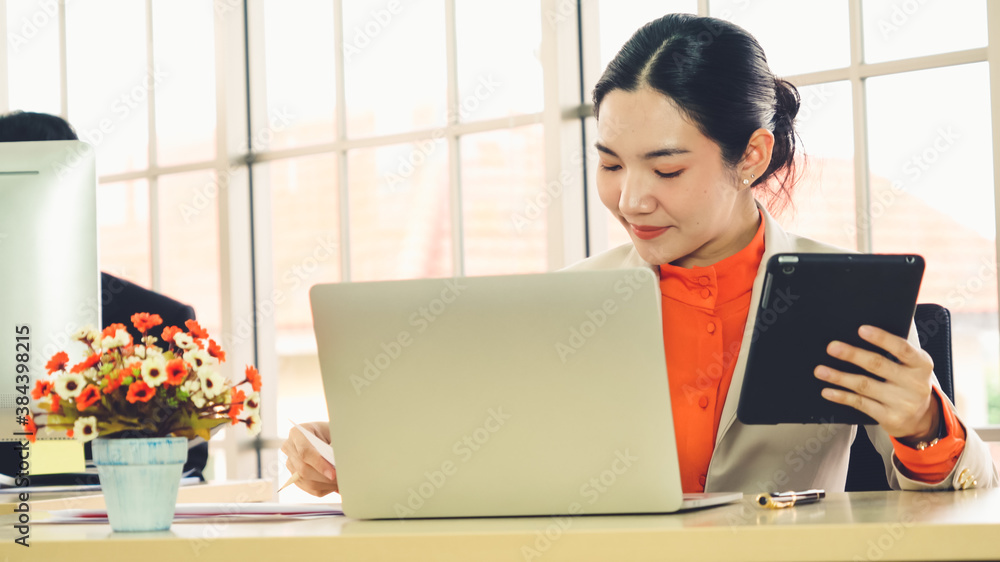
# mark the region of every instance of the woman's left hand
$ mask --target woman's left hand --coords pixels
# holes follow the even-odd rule
[[[889,435],[901,440],[916,442],[930,439],[937,435],[940,413],[932,388],[933,361],[927,352],[913,345],[907,340],[875,327],[862,325],[858,332],[862,339],[888,352],[900,362],[895,362],[877,353],[836,341],[830,343],[827,348],[828,355],[853,364],[884,379],[884,383],[865,375],[844,372],[822,365],[816,367],[814,375],[821,380],[843,387],[848,390],[827,388],[822,391],[823,397],[830,401],[852,407],[874,418]]]

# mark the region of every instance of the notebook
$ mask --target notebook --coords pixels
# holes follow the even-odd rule
[[[331,444],[335,453],[344,514],[358,519],[647,513],[669,513],[684,508],[664,357],[658,281],[649,269],[616,270],[315,285],[310,295],[323,384],[330,417]],[[700,507],[740,499],[741,493],[694,495],[688,507]]]

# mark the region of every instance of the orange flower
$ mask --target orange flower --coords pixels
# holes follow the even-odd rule
[[[74,373],[79,373],[87,369],[92,367],[98,363],[101,359],[103,353],[94,353],[88,357],[83,361],[72,367],[71,372]]]
[[[101,334],[101,338],[107,337],[114,338],[116,334],[119,329],[128,331],[124,324],[118,323],[113,323],[104,329]]]
[[[69,428],[66,433],[67,437],[73,438],[74,436],[74,430],[73,428]]]
[[[244,408],[243,402],[245,398],[245,394],[241,391],[235,388],[231,388],[231,397],[230,401],[231,407],[228,414],[234,425],[239,421],[238,416]]]
[[[194,338],[208,338],[209,334],[204,330],[196,320],[190,319],[185,322],[185,325],[190,333]]]
[[[36,441],[37,427],[34,421],[32,414],[28,413],[26,417],[27,421],[24,425],[24,431],[29,434],[26,437],[29,442],[33,443]]]
[[[124,378],[130,375],[132,371],[129,369],[121,369],[116,372],[113,371],[108,373],[105,378],[107,383],[103,390],[103,394],[109,394],[117,390],[121,385]]]
[[[209,355],[218,359],[219,363],[224,363],[226,359],[226,353],[222,349],[215,341],[210,339],[208,345],[208,351]]]
[[[36,386],[32,393],[32,399],[38,400],[49,395],[53,388],[53,384],[49,381],[44,380],[40,380],[36,382]]]
[[[149,402],[155,394],[155,390],[142,381],[137,381],[129,386],[129,390],[126,398],[130,403],[143,402]]]
[[[255,392],[259,391],[261,387],[261,378],[257,369],[253,366],[247,366],[245,371],[246,381],[244,382],[250,382],[252,387]]]
[[[150,329],[163,323],[162,318],[158,315],[144,312],[131,315],[131,320],[136,329],[141,333],[144,334]]]
[[[76,403],[78,411],[86,410],[100,399],[100,393],[98,388],[95,385],[91,384],[86,387],[76,399]]]
[[[51,392],[50,395],[51,401],[49,407],[50,413],[58,413],[61,411],[60,404],[60,398],[55,392]]]
[[[53,356],[46,365],[47,374],[52,374],[55,372],[63,370],[68,362],[69,358],[66,352],[62,351]]]
[[[177,358],[168,362],[166,366],[166,379],[165,384],[176,386],[182,384],[187,377],[188,373],[188,366],[182,358]]]
[[[161,338],[164,342],[173,343],[173,338],[176,334],[181,332],[182,330],[175,326],[168,326],[163,329],[161,334]]]

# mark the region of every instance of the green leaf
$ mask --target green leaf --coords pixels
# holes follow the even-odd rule
[[[110,362],[102,365],[99,371],[99,375],[102,377],[106,376],[109,373],[115,368],[115,362]]]

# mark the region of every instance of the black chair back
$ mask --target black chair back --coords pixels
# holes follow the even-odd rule
[[[934,372],[945,395],[954,403],[951,322],[950,313],[947,308],[934,304],[917,304],[914,319],[921,347],[930,355],[934,363]],[[851,448],[846,491],[866,491],[889,490],[883,459],[872,444],[864,428],[860,427]]]

